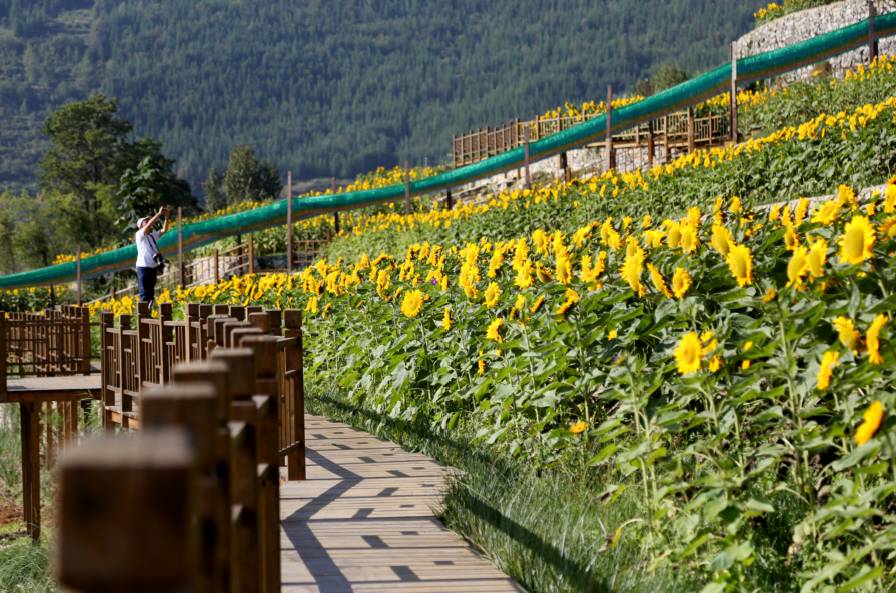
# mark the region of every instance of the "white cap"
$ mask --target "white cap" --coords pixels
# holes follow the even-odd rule
[[[138,218],[137,225],[138,228],[141,228],[152,218],[148,217],[143,217],[139,219]]]

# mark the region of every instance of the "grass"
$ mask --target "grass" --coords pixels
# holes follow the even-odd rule
[[[7,593],[36,593],[53,592],[57,590],[55,583],[51,575],[50,564],[50,545],[48,537],[43,538],[39,545],[33,545],[27,537],[19,537],[7,545],[0,544],[0,591]]]
[[[644,507],[632,490],[609,503],[602,495],[605,484],[586,468],[586,459],[570,459],[557,466],[567,470],[537,472],[525,465],[471,444],[463,429],[450,435],[434,433],[424,422],[409,422],[353,407],[317,389],[306,375],[306,410],[344,422],[392,441],[409,450],[422,452],[458,470],[449,481],[441,517],[448,527],[459,533],[485,552],[498,567],[529,590],[544,593],[575,592],[622,593],[691,590],[695,587],[686,574],[666,569],[652,569],[648,564],[649,555],[637,543],[643,538],[621,537],[624,532],[642,530]]]

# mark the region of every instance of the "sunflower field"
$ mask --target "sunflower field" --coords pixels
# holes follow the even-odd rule
[[[734,146],[695,152],[646,172],[617,173],[517,190],[448,211],[422,207],[408,216],[392,210],[358,214],[330,246],[329,256],[298,274],[238,277],[161,296],[179,305],[192,301],[303,308],[308,405],[432,453],[462,470],[445,501],[445,521],[484,549],[502,569],[533,591],[871,592],[896,590],[896,436],[894,430],[896,347],[896,98],[874,94],[893,79],[865,73],[838,84],[843,91],[796,123],[785,113],[782,127]],[[857,103],[854,90],[867,83],[875,102]],[[778,92],[760,104],[764,110],[790,100]],[[450,451],[444,443],[462,443],[463,455]],[[112,302],[101,306],[115,310],[130,303]]]

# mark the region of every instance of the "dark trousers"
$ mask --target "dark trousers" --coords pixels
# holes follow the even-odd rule
[[[155,295],[155,289],[157,278],[157,268],[137,267],[137,272],[138,290],[140,302],[144,302],[153,303]]]

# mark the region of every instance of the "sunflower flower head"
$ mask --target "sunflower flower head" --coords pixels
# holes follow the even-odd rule
[[[676,298],[683,299],[692,284],[692,279],[687,270],[681,267],[677,267],[673,275],[672,282],[672,290]]]
[[[743,287],[751,284],[753,280],[752,273],[753,264],[751,251],[747,245],[738,244],[731,247],[727,257],[727,262],[732,275],[737,282],[739,286]]]
[[[856,215],[845,226],[839,242],[840,246],[840,258],[843,262],[855,265],[863,262],[872,257],[872,249],[875,242],[875,231],[869,219],[861,215]]]
[[[823,354],[818,373],[817,380],[817,388],[822,391],[827,389],[829,387],[832,374],[834,368],[839,365],[839,353],[834,350],[828,350]]]
[[[499,317],[493,320],[489,325],[487,329],[486,337],[498,343],[503,343],[504,339],[500,332],[504,324],[504,319]]]
[[[871,439],[881,426],[884,416],[884,409],[881,401],[876,400],[868,407],[863,416],[863,422],[856,431],[855,437],[855,442],[860,446],[866,443]]]
[[[887,316],[883,314],[878,314],[873,321],[866,333],[866,345],[870,362],[875,365],[879,365],[883,363],[883,358],[880,352],[880,333],[882,329],[888,322]]]
[[[415,289],[405,293],[400,307],[402,314],[409,318],[416,318],[422,309],[424,298],[422,291]]]
[[[683,336],[674,351],[674,355],[677,365],[677,370],[679,374],[684,375],[693,373],[700,370],[703,353],[703,345],[700,338],[696,332],[690,332]]]

